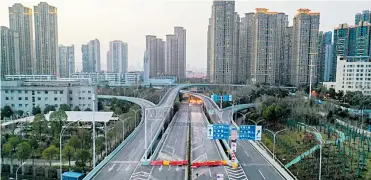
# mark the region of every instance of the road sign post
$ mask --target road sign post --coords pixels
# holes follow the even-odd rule
[[[225,140],[229,139],[230,135],[230,131],[229,126],[228,124],[211,124],[213,125],[208,125],[207,129],[207,133],[208,139],[216,140],[221,139],[225,139]]]
[[[242,125],[244,126],[240,126],[239,136],[238,134],[239,139],[244,140],[250,140],[259,141],[261,140],[262,132],[262,126],[252,125]]]

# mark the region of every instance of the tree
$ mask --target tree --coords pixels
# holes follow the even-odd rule
[[[85,167],[87,162],[88,162],[89,158],[90,160],[91,155],[90,151],[85,149],[79,149],[76,153],[77,160],[77,164],[81,167]]]
[[[46,114],[50,112],[51,111],[56,111],[55,106],[51,105],[47,105],[44,110],[44,112],[43,110],[44,114]]]
[[[38,105],[35,109],[35,106],[32,110],[32,114],[34,115],[39,114],[41,114],[41,109]]]
[[[23,110],[19,110],[15,112],[17,113],[16,114],[21,117],[24,115],[24,111]]]
[[[79,136],[73,135],[68,141],[68,146],[69,146],[73,147],[76,152],[77,148],[81,147],[81,140],[77,137]]]
[[[47,128],[47,122],[45,118],[44,114],[36,114],[36,116],[34,118],[33,122],[31,124],[33,131],[34,134],[37,134],[38,139],[40,140],[42,136],[41,136],[43,132],[45,132]]]
[[[118,117],[121,113],[122,115],[122,109],[118,107],[116,107],[114,112]]]
[[[58,111],[54,111],[54,112],[50,114],[49,121],[51,121],[53,134],[55,138],[56,137],[59,138],[59,135],[61,131],[62,127],[67,120],[68,117],[64,110],[59,109]]]
[[[66,146],[63,150],[63,154],[67,159],[69,162],[69,167],[71,166],[70,162],[72,157],[74,156],[75,152],[74,148],[70,146]]]
[[[336,97],[336,93],[334,88],[329,88],[327,92],[328,93],[330,97],[334,99]]]
[[[105,138],[103,136],[99,136],[97,139],[97,147],[100,147],[96,149],[99,149],[99,151],[101,155],[102,158],[103,149],[104,151],[104,146]]]
[[[43,159],[48,160],[49,162],[50,167],[51,167],[51,163],[54,157],[55,158],[59,152],[58,148],[54,145],[52,145],[50,146],[42,152],[42,155]]]
[[[59,109],[65,111],[69,111],[72,109],[66,104],[61,104]]]
[[[93,111],[89,108],[86,108],[85,111]]]
[[[102,102],[100,101],[98,101],[98,111],[104,110],[104,107]]]
[[[28,141],[29,144],[31,148],[31,152],[30,155],[32,159],[32,165],[34,168],[34,159],[36,158],[37,150],[39,145],[37,139],[35,137],[31,137]]]
[[[73,110],[74,111],[81,111],[79,107],[80,106],[75,106]]]
[[[2,110],[2,113],[4,117],[8,117],[8,118],[12,116],[13,114],[13,112],[10,106],[7,105],[6,104]]]
[[[17,145],[17,154],[16,152],[17,157],[21,162],[22,163],[30,156],[31,152],[31,147],[29,143],[27,142],[23,142]]]
[[[7,143],[4,146],[4,152],[7,156],[8,157],[10,158],[11,162],[11,166],[10,173],[13,174],[13,161],[15,157],[16,153],[16,148],[19,143],[20,139],[16,136],[9,138]]]

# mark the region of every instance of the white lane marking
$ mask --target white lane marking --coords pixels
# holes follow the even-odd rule
[[[135,172],[138,167],[139,166],[140,166],[139,162],[133,172]],[[132,179],[133,175],[135,174],[137,173],[133,173],[133,174],[132,173],[129,179]]]
[[[263,178],[264,180],[265,178],[261,171],[259,170],[258,170],[260,174]]]
[[[114,164],[108,169],[108,173],[109,172],[113,169],[116,164]]]
[[[168,171],[170,171],[171,167],[172,166],[169,166]]]
[[[125,169],[125,171],[128,171],[131,165],[130,163]]]
[[[148,175],[148,176],[147,180],[149,180],[153,171],[154,167],[155,166],[153,166],[149,174]]]
[[[162,170],[163,166],[161,165],[159,169],[160,173]]]
[[[212,177],[211,171],[210,168],[208,169],[210,177]]]
[[[122,163],[119,167],[119,169],[118,167],[116,171],[119,171],[123,165]]]
[[[177,138],[175,141],[175,145],[177,142]]]
[[[244,152],[249,158],[249,154],[245,151]]]

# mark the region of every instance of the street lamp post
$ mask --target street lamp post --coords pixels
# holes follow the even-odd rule
[[[135,115],[135,128],[137,126],[136,121],[137,123],[137,112],[141,110],[139,109],[136,110],[132,109],[130,110],[134,111]]]
[[[288,129],[279,130],[281,131],[274,132],[268,129],[264,129],[266,130],[272,134],[274,138],[273,153],[273,158],[275,161],[275,151],[276,137],[277,134],[286,130]]]
[[[123,119],[125,120],[118,119],[121,121],[122,121],[123,125],[122,129],[123,127],[123,133],[122,131],[123,137],[123,142],[125,138],[125,122],[126,120],[131,118],[132,117],[128,117],[128,118]]]
[[[25,162],[24,162],[17,168],[16,173],[16,180],[18,180],[18,170],[25,164],[27,163]]]
[[[264,120],[255,121],[253,120],[248,119],[248,121],[250,121],[254,123],[256,124],[254,125],[258,125],[258,123],[264,121]]]
[[[81,121],[79,120],[75,121],[74,121],[67,124],[63,127],[62,128],[60,134],[60,141],[59,139],[60,147],[60,175],[62,175],[62,139],[64,131],[72,124]]]
[[[93,143],[93,166],[95,169],[96,163],[96,149],[95,145],[96,137],[95,139],[96,134],[95,129],[95,106],[96,98],[94,93],[92,96],[93,104],[92,117],[93,115],[92,119],[93,129],[93,137],[92,135]]]
[[[319,180],[321,180],[321,170],[322,156],[322,150],[323,142],[322,137],[321,135],[320,144],[320,154],[319,169],[319,173],[318,177],[319,175]],[[320,134],[320,133],[316,128],[312,127],[311,127],[314,131]]]

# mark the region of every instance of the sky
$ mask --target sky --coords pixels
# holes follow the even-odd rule
[[[178,26],[184,27],[187,31],[187,70],[200,71],[205,72],[207,61],[207,33],[208,19],[211,14],[211,10],[212,0],[108,0],[43,0],[47,3],[58,8],[58,43],[64,45],[75,45],[75,52],[76,70],[82,70],[81,55],[81,45],[86,43],[90,40],[98,38],[101,44],[101,68],[106,71],[106,57],[109,42],[115,40],[121,40],[128,43],[128,47],[129,71],[138,70],[143,70],[143,56],[145,48],[145,35],[153,35],[165,39],[166,34],[173,34],[173,27]],[[315,12],[320,12],[320,31],[331,31],[337,26],[342,23],[354,24],[354,18],[355,14],[365,9],[371,9],[371,1],[323,1],[315,0],[310,2],[299,0],[294,1],[260,0],[236,0],[236,10],[242,18],[246,12],[254,12],[255,8],[267,8],[271,11],[283,12],[289,15],[290,26],[298,8],[308,8]],[[15,3],[21,3],[27,7],[32,8],[40,2],[35,0],[0,0],[0,26],[9,26],[8,8]]]

